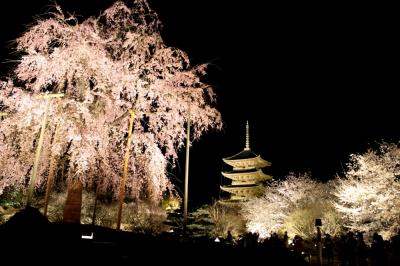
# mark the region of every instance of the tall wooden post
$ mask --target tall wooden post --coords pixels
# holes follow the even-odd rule
[[[132,136],[133,125],[134,117],[135,115],[133,110],[129,110],[130,116],[130,121],[129,126],[128,137],[125,155],[124,160],[123,171],[123,175],[121,183],[120,191],[119,196],[118,215],[117,220],[117,230],[120,230],[121,221],[122,213],[122,207],[125,195],[125,187],[128,170],[129,155]]]
[[[184,192],[184,231],[186,231],[187,220],[188,208],[188,192],[189,172],[189,161],[190,141],[190,129],[191,125],[190,114],[190,103],[188,103],[188,116],[187,123],[186,150],[186,154],[185,169],[185,173]]]
[[[50,99],[55,98],[59,98],[64,96],[64,94],[46,94],[44,95],[40,95],[39,98],[42,98],[46,100],[45,109],[45,110],[42,121],[39,139],[38,142],[35,154],[35,158],[32,173],[29,184],[26,204],[28,207],[31,203],[34,188],[37,176],[38,167],[40,159],[41,150],[44,138],[44,134],[46,126],[47,120],[48,111],[50,103]]]
[[[56,161],[53,159],[51,159],[50,164],[48,176],[47,181],[45,196],[44,210],[43,215],[47,217],[48,205],[49,200],[55,174],[56,170]],[[56,140],[58,136],[59,128],[60,127],[56,126],[53,142],[54,144],[54,140]]]

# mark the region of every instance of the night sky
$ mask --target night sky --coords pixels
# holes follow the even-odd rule
[[[398,96],[399,46],[398,36],[393,7],[388,6],[312,4],[266,4],[262,1],[168,0],[151,0],[149,5],[158,13],[163,25],[162,35],[166,44],[186,51],[194,64],[208,62],[210,66],[206,81],[213,85],[218,96],[218,107],[224,119],[224,129],[220,132],[211,131],[192,146],[189,193],[189,208],[193,207],[219,197],[219,186],[221,182],[222,157],[230,156],[244,149],[246,119],[250,122],[251,148],[265,159],[272,162],[272,166],[263,171],[278,179],[290,172],[311,172],[314,177],[321,180],[327,180],[342,172],[351,153],[359,153],[380,141],[398,141],[400,136]],[[9,41],[19,36],[35,15],[46,12],[49,1],[41,0],[37,1],[15,0],[6,5],[2,2],[0,18],[0,58],[3,62],[10,57]],[[64,10],[85,16],[95,15],[112,4],[112,0],[63,0],[58,2]],[[180,169],[173,170],[174,174],[183,181],[184,175],[184,152],[181,152]],[[0,72],[4,77],[10,64],[0,64]]]

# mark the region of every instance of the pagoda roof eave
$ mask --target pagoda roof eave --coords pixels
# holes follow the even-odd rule
[[[253,166],[259,168],[261,168],[266,167],[271,165],[271,163],[261,158],[259,154],[258,156],[250,158],[236,159],[223,158],[223,161],[227,164],[233,167],[239,167],[242,165],[246,165]]]
[[[252,186],[220,186],[220,188],[224,191],[231,193],[234,193],[236,191],[245,189],[246,190],[260,190],[264,188],[262,185],[256,185]]]
[[[259,169],[254,171],[248,172],[223,172],[222,170],[221,174],[225,177],[232,180],[243,180],[247,179],[248,180],[252,180],[263,181],[272,179],[272,176],[263,173],[261,169]]]
[[[245,200],[239,200],[225,199],[221,199],[217,202],[223,205],[231,206],[235,206],[242,203]]]
[[[250,149],[246,149],[246,148],[244,149],[238,153],[232,156],[227,157],[223,159],[229,160],[233,160],[248,159],[254,158],[259,156]]]

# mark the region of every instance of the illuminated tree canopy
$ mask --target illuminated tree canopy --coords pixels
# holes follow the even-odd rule
[[[0,111],[9,113],[0,123],[0,195],[6,187],[19,184],[24,187],[32,169],[37,138],[44,109],[44,101],[36,96],[47,93],[64,93],[63,98],[51,100],[36,189],[41,189],[51,171],[64,177],[66,181],[78,180],[88,189],[98,185],[100,192],[117,194],[122,174],[122,164],[128,129],[129,109],[133,109],[135,113],[132,147],[127,184],[127,193],[132,198],[146,197],[156,201],[160,200],[164,192],[174,190],[166,174],[168,161],[177,159],[177,152],[184,144],[189,103],[194,139],[198,139],[202,133],[211,128],[221,128],[222,123],[220,114],[214,107],[216,96],[211,87],[201,81],[206,65],[191,66],[187,54],[176,48],[166,46],[160,35],[161,24],[155,12],[150,8],[145,0],[137,0],[129,6],[118,1],[96,18],[92,17],[80,22],[76,17],[64,14],[58,5],[49,18],[40,19],[16,40],[16,49],[21,55],[20,60],[9,79],[2,81],[0,86]]]
[[[315,228],[314,224],[315,218],[321,218],[324,222],[323,231],[335,235],[340,231],[340,225],[331,200],[330,189],[331,183],[320,183],[314,180],[307,174],[297,175],[291,174],[281,181],[277,180],[267,187],[263,196],[259,198],[255,198],[243,203],[242,210],[243,215],[247,222],[246,225],[248,231],[258,233],[261,238],[268,237],[272,232],[287,231],[292,238],[296,234],[309,239],[315,235]]]
[[[336,208],[341,212],[345,219],[345,224],[349,229],[369,233],[377,232],[387,238],[395,234],[400,227],[400,184],[399,180],[400,172],[400,151],[399,144],[382,143],[377,151],[372,149],[363,154],[353,154],[344,177],[339,179],[336,191],[337,201]]]

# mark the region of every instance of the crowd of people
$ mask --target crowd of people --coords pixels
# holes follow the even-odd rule
[[[318,247],[320,244],[322,248],[322,259],[323,265],[357,266],[394,265],[400,265],[400,233],[385,241],[382,236],[375,232],[369,241],[365,241],[363,233],[359,232],[349,232],[333,238],[330,234],[325,234],[320,240],[316,239],[309,241],[304,240],[301,236],[297,235],[290,241],[286,231],[281,237],[276,233],[271,233],[271,236],[260,242],[257,234],[248,233],[239,239],[237,244],[243,248],[264,247],[268,249],[285,248],[289,250],[297,256],[302,258],[311,264],[311,256],[315,259],[319,256]],[[228,240],[232,241],[231,236]]]
[[[359,232],[358,233],[348,232],[347,234],[343,234],[336,238],[332,238],[329,234],[326,234],[323,240],[324,256],[325,254],[328,264],[332,264],[336,261],[335,265],[341,265],[346,266],[355,265],[359,266],[368,265],[400,265],[400,233],[388,240],[383,240],[383,237],[379,234],[375,232],[369,242],[365,242],[363,233]]]

